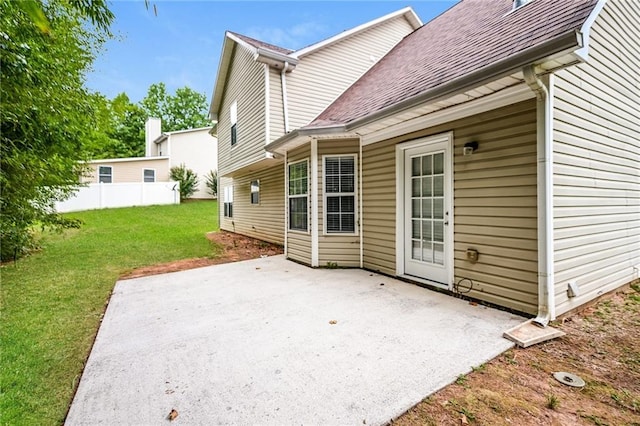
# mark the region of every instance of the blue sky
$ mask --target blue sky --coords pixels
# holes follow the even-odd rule
[[[206,95],[209,103],[214,84],[225,30],[230,30],[290,49],[298,49],[407,6],[411,6],[425,23],[453,5],[457,1],[327,1],[323,2],[301,1],[256,2],[250,1],[175,1],[149,0],[150,8],[146,9],[144,0],[113,1],[109,4],[116,17],[112,30],[117,38],[108,42],[94,64],[94,69],[87,77],[87,87],[111,98],[124,91],[135,103],[143,98],[151,83],[164,82],[171,93],[180,87],[188,86]],[[157,16],[152,12],[155,4]]]

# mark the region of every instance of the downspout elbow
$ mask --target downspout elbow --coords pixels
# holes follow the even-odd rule
[[[530,65],[523,68],[523,73],[525,81],[528,85],[530,89],[534,92],[538,101],[545,101],[548,96],[548,91],[546,87],[536,74],[534,65]]]

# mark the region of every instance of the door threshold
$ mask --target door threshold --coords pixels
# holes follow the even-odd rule
[[[443,283],[415,276],[408,274],[404,274],[397,277],[402,278],[407,281],[422,285],[424,285],[440,290],[450,291],[452,290],[451,286]]]

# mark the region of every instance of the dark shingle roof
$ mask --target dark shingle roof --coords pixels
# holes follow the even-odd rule
[[[579,29],[596,5],[597,0],[536,0],[512,12],[512,0],[463,0],[441,15],[409,35],[376,64],[314,120],[308,127],[314,127],[345,124],[422,93],[559,36]]]
[[[293,52],[293,50],[291,50],[271,44],[243,35],[229,31],[230,34],[232,34],[250,45],[256,48],[260,48],[270,50],[282,54],[287,55]]]

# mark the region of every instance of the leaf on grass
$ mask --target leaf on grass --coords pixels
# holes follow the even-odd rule
[[[167,420],[173,421],[176,417],[177,419],[178,414],[177,410],[173,409],[172,409],[167,417],[169,419]]]

